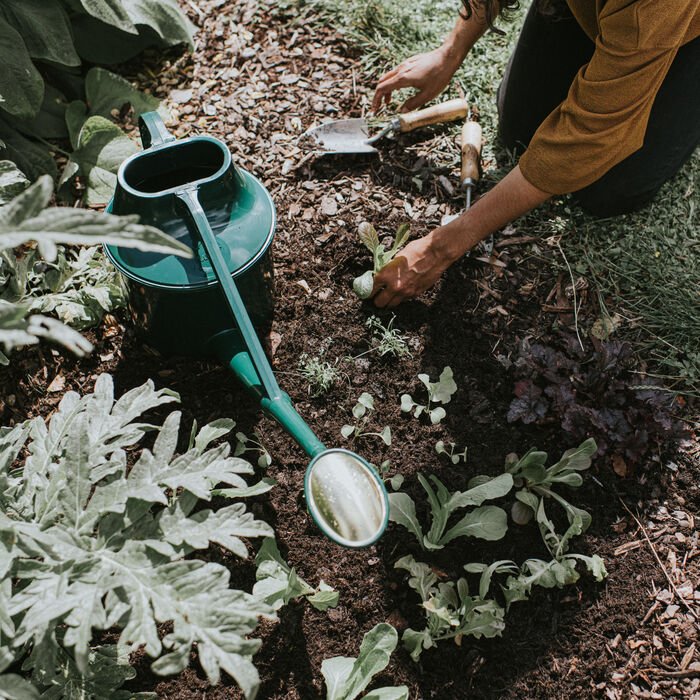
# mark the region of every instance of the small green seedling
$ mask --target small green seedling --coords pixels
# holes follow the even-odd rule
[[[367,425],[371,414],[374,410],[374,399],[372,395],[367,392],[363,392],[358,399],[356,404],[351,411],[356,422],[353,424],[346,424],[341,429],[341,435],[346,439],[350,439],[355,440],[362,437],[375,436],[380,438],[386,446],[391,446],[392,440],[391,430],[389,426],[385,426],[381,432],[376,432],[364,431]]]
[[[272,462],[271,455],[262,443],[262,439],[258,432],[254,431],[253,438],[249,438],[242,432],[237,432],[235,436],[237,440],[237,443],[234,452],[234,456],[238,457],[248,452],[253,452],[258,454],[257,465],[261,468],[266,468],[270,466]]]
[[[592,459],[597,450],[597,446],[594,440],[590,438],[577,447],[565,451],[558,463],[546,468],[547,453],[531,449],[520,459],[515,455],[509,455],[506,459],[506,471],[513,475],[514,483],[518,490],[515,495],[517,499],[512,508],[511,515],[517,524],[526,524],[537,514],[541,499],[552,498],[563,507],[572,526],[580,519],[581,533],[590,526],[591,517],[587,512],[573,506],[552,488],[556,485],[564,485],[574,489],[580,487],[583,481],[581,473],[590,468]]]
[[[361,696],[369,700],[408,700],[409,692],[407,686],[384,687],[373,690],[364,695],[364,691],[372,681],[374,676],[382,672],[389,663],[391,655],[398,643],[398,634],[392,626],[386,623],[380,623],[364,635],[358,657],[335,657],[323,660],[321,670],[326,686],[326,700],[354,700]]]
[[[475,476],[468,484],[468,491],[450,493],[443,483],[433,475],[429,480],[419,473],[418,479],[426,493],[430,507],[431,522],[428,532],[424,534],[423,527],[418,519],[414,500],[404,492],[393,493],[389,495],[390,511],[390,520],[404,527],[414,535],[424,550],[442,549],[446,544],[459,537],[474,537],[490,541],[500,540],[507,532],[507,514],[502,508],[491,505],[481,506],[485,501],[500,498],[508,494],[513,486],[513,477],[509,474],[503,474],[493,478],[486,476]],[[447,530],[448,521],[455,512],[465,508],[471,509]]]
[[[361,300],[368,299],[372,294],[374,283],[374,276],[393,259],[409,238],[409,224],[403,224],[398,228],[393,245],[387,250],[380,242],[376,231],[372,225],[364,221],[358,228],[359,237],[363,244],[369,249],[373,256],[373,269],[367,271],[353,281],[353,290]]]
[[[466,463],[467,447],[461,452],[456,452],[456,443],[451,442],[447,444],[440,439],[435,446],[436,453],[439,455],[444,454],[448,456],[453,464],[456,465],[461,461]]]
[[[312,396],[317,397],[326,393],[336,384],[342,379],[342,374],[335,365],[323,359],[323,353],[317,356],[310,356],[305,353],[300,356],[298,365],[299,371],[309,384],[309,392]]]
[[[392,327],[396,316],[393,315],[387,326],[384,326],[379,318],[375,316],[370,316],[367,321],[366,325],[372,333],[371,348],[379,352],[380,356],[391,355],[398,359],[411,357],[411,353],[402,332]]]
[[[429,416],[430,422],[434,425],[439,423],[446,417],[446,411],[442,406],[434,407],[435,403],[446,404],[450,402],[453,394],[457,391],[457,386],[453,378],[453,373],[450,367],[446,366],[443,370],[437,382],[433,383],[427,374],[419,374],[418,378],[426,387],[428,394],[428,401],[426,405],[417,403],[410,394],[402,394],[401,399],[401,411],[406,412],[413,412],[414,417],[418,418],[424,413]]]
[[[294,568],[290,567],[281,554],[273,537],[269,537],[264,539],[255,561],[257,567],[256,572],[256,583],[253,588],[253,595],[272,607],[276,611],[294,599],[306,598],[311,605],[318,610],[323,611],[337,606],[340,594],[322,580],[316,590],[297,574]]]

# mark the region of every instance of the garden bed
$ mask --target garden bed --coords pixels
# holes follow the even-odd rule
[[[414,236],[423,234],[460,208],[455,165],[458,151],[447,128],[426,130],[386,146],[381,157],[311,159],[294,145],[297,135],[324,117],[361,115],[370,94],[353,51],[336,32],[232,3],[202,2],[189,17],[200,26],[195,54],[139,73],[139,83],[168,101],[176,116],[178,137],[201,131],[225,140],[238,163],[264,181],[276,203],[279,219],[274,247],[276,310],[269,346],[279,382],[326,445],[350,446],[340,433],[358,396],[365,391],[375,396],[371,430],[392,427],[391,447],[374,437],[360,438],[353,447],[375,464],[390,459],[389,475],[403,474],[407,492],[418,497],[417,472],[435,473],[450,489],[463,488],[474,474],[501,472],[506,454],[537,446],[556,458],[573,444],[555,422],[536,426],[506,421],[515,379],[511,367],[523,339],[554,345],[575,332],[566,279],[553,266],[554,245],[525,239],[511,226],[497,240],[495,256],[461,260],[432,292],[397,309],[394,324],[405,336],[412,356],[399,359],[373,351],[367,318],[377,314],[386,326],[393,316],[361,303],[351,292],[352,279],[367,268],[368,254],[357,239],[357,224],[370,220],[385,237],[409,220]],[[380,678],[384,685],[408,685],[411,698],[682,697],[698,691],[697,621],[687,607],[698,609],[698,544],[692,514],[700,512],[698,451],[666,455],[639,467],[634,479],[621,480],[607,459],[598,459],[574,503],[592,512],[593,523],[577,550],[605,557],[609,577],[600,585],[587,576],[563,591],[539,590],[509,613],[504,636],[489,640],[464,639],[424,652],[418,665],[400,648]],[[384,620],[401,629],[421,623],[417,597],[393,563],[403,554],[421,554],[395,524],[377,546],[357,551],[343,550],[322,537],[307,514],[301,490],[306,456],[277,425],[265,419],[223,367],[202,360],[161,357],[143,345],[124,313],[91,333],[96,350],[80,362],[42,347],[26,351],[3,371],[2,425],[51,412],[66,390],[90,391],[99,372],[113,373],[118,394],[150,379],[181,394],[184,425],[230,416],[247,436],[257,431],[273,460],[266,473],[278,482],[271,492],[254,500],[253,511],[274,527],[282,553],[299,574],[314,585],[323,579],[341,593],[338,607],[320,612],[299,601],[281,609],[279,623],[261,623],[262,648],[254,658],[262,679],[259,698],[305,700],[323,695],[319,664],[327,656],[355,655],[363,633]],[[454,578],[466,562],[544,554],[538,532],[529,529],[497,547],[467,539],[448,545],[435,560],[439,576]],[[421,371],[435,378],[446,365],[452,368],[458,389],[441,424],[433,426],[400,412],[400,395],[418,390]],[[155,677],[142,657],[132,690],[153,690],[162,698],[236,698],[241,692],[229,680],[214,688],[194,666],[173,679]],[[317,398],[298,369],[303,354],[330,361],[343,377]],[[255,581],[255,566],[213,548],[205,556],[230,568],[234,584],[249,591]],[[467,448],[466,464],[455,465],[434,452],[437,439]],[[583,300],[578,322],[591,324],[596,312],[586,297],[586,280],[574,280]],[[687,594],[685,608],[673,586]]]

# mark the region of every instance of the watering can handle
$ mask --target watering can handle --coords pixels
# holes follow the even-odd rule
[[[139,117],[138,122],[143,148],[147,149],[153,146],[157,146],[167,142],[171,142],[176,140],[174,135],[169,132],[159,113],[154,111],[144,113]]]

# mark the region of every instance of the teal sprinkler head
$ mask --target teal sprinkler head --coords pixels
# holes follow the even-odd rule
[[[200,136],[178,141],[170,134],[157,113],[146,113],[139,120],[145,151],[130,158],[120,167],[117,191],[110,209],[116,214],[139,213],[143,222],[153,224],[183,240],[188,240],[195,254],[193,260],[185,263],[168,256],[138,254],[127,259],[123,251],[108,245],[108,254],[119,271],[136,282],[131,295],[147,295],[142,326],[158,330],[150,335],[152,343],[166,352],[192,351],[193,347],[220,357],[259,402],[264,412],[277,420],[311,457],[304,482],[307,505],[313,520],[328,538],[346,547],[366,547],[377,541],[386,529],[389,513],[388,495],[382,479],[368,462],[350,451],[325,447],[295,409],[288,395],[281,390],[259,340],[241,292],[250,300],[266,296],[266,278],[256,272],[261,253],[269,246],[274,230],[274,208],[267,192],[253,176],[236,168],[224,143],[209,136]],[[215,234],[211,221],[222,223]]]

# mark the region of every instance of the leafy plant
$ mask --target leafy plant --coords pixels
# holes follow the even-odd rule
[[[32,181],[43,174],[57,175],[49,139],[70,139],[75,151],[62,178],[64,182],[80,169],[88,184],[88,198],[104,197],[104,189],[99,181],[100,175],[111,171],[113,161],[123,156],[130,141],[110,119],[110,111],[131,102],[136,112],[143,108],[153,109],[158,102],[146,96],[139,96],[127,82],[100,69],[83,78],[82,61],[94,64],[119,64],[136,55],[148,46],[165,47],[183,43],[191,46],[192,27],[174,0],[155,2],[148,0],[4,0],[0,6],[0,62],[4,68],[0,76],[0,156],[13,161]]]
[[[300,373],[309,384],[309,392],[312,396],[317,397],[326,393],[337,383],[342,379],[342,375],[336,366],[327,361],[323,360],[322,354],[318,356],[310,356],[305,353],[300,356],[298,365]]]
[[[367,299],[372,295],[374,275],[389,263],[406,243],[409,237],[409,224],[402,224],[398,229],[393,244],[388,250],[380,242],[376,230],[371,224],[364,222],[358,226],[358,234],[361,241],[373,255],[373,267],[353,280],[353,290],[361,300]]]
[[[361,695],[371,682],[374,676],[386,668],[398,642],[397,632],[391,625],[381,622],[364,635],[358,657],[333,657],[322,662],[321,671],[326,683],[326,700],[353,700]],[[408,700],[408,690],[406,686],[386,687],[373,690],[363,696],[364,700]]]
[[[199,507],[199,500],[209,501],[217,484],[246,488],[244,477],[254,471],[249,463],[231,456],[227,442],[211,448],[211,443],[229,432],[232,421],[210,423],[193,435],[185,454],[176,455],[181,413],[172,411],[160,426],[141,421],[143,413],[177,400],[177,395],[167,390],[156,390],[150,381],[115,400],[111,376],[101,374],[91,395],[68,392],[47,424],[39,417],[0,432],[0,659],[23,661],[34,683],[60,686],[58,657],[66,651],[82,676],[89,672],[92,630],[121,629],[118,646],[120,656],[140,647],[153,659],[152,670],[159,675],[177,674],[187,666],[194,646],[210,683],[217,683],[222,669],[234,678],[249,698],[255,694],[259,678],[251,659],[261,642],[250,637],[261,617],[274,618],[274,610],[255,596],[229,587],[230,572],[223,566],[198,559],[192,555],[215,544],[244,559],[249,554],[243,538],[272,536],[271,526],[254,518],[240,502],[215,509]],[[152,449],[142,449],[129,460],[146,432],[157,433]]]
[[[457,386],[454,380],[452,369],[448,366],[443,369],[437,382],[433,383],[427,374],[419,374],[418,378],[426,388],[428,393],[427,405],[419,404],[408,394],[402,394],[401,399],[401,412],[413,412],[414,417],[418,418],[424,413],[428,415],[432,424],[438,424],[445,418],[446,412],[443,406],[434,407],[435,403],[446,404],[450,402],[453,394],[457,391]]]
[[[475,477],[469,482],[467,491],[450,493],[441,481],[436,476],[429,476],[435,489],[424,476],[419,474],[418,479],[426,493],[430,507],[431,524],[425,535],[416,513],[415,501],[407,494],[402,492],[389,494],[390,512],[390,520],[404,527],[416,537],[422,549],[427,550],[440,549],[457,537],[475,537],[487,540],[497,540],[503,537],[507,529],[507,514],[502,508],[490,505],[482,506],[485,501],[503,497],[509,493],[513,486],[513,477],[509,474],[503,474],[493,478],[482,476]],[[457,511],[469,507],[474,507],[448,529],[448,520]]]
[[[298,576],[295,570],[286,563],[280,553],[274,538],[266,538],[256,556],[256,582],[252,593],[276,610],[287,604],[292,600],[304,597],[317,610],[323,611],[337,606],[339,598],[339,593],[321,579],[319,586],[315,589]]]
[[[268,468],[272,463],[272,456],[262,442],[262,438],[258,432],[254,430],[252,438],[239,431],[235,435],[237,442],[234,452],[234,456],[238,457],[250,452],[258,454],[257,461],[258,468]]]
[[[352,438],[353,440],[364,437],[373,436],[379,437],[387,446],[391,446],[392,438],[390,426],[385,426],[382,431],[378,433],[364,430],[368,424],[371,414],[374,410],[374,399],[372,395],[367,392],[363,392],[358,399],[356,404],[352,410],[353,417],[357,423],[344,425],[341,429],[341,435],[346,439]]]
[[[518,381],[515,388],[516,397],[511,404],[508,414],[508,422],[537,423],[555,419],[573,439],[582,440],[589,435],[595,437],[599,455],[609,454],[618,473],[625,476],[632,466],[646,457],[652,449],[684,435],[683,425],[673,417],[676,399],[652,381],[632,371],[632,351],[629,345],[615,341],[593,341],[595,353],[585,353],[574,339],[566,339],[563,351],[539,344],[523,344],[515,368]]]
[[[505,614],[512,603],[528,599],[533,587],[560,588],[578,581],[577,563],[582,562],[598,582],[607,576],[604,563],[600,556],[568,553],[572,538],[582,533],[592,521],[588,513],[571,505],[552,489],[560,484],[576,487],[581,484],[580,472],[590,467],[591,456],[596,452],[595,443],[590,439],[577,448],[566,451],[559,462],[545,469],[547,454],[531,450],[521,459],[511,456],[506,461],[507,473],[495,478],[481,476],[471,479],[467,492],[450,494],[436,478],[432,477],[436,492],[420,474],[420,480],[428,495],[432,518],[431,531],[424,537],[413,500],[405,493],[390,493],[390,519],[406,528],[415,535],[424,550],[437,549],[456,536],[470,533],[459,523],[443,535],[447,521],[454,507],[480,504],[485,499],[506,496],[515,487],[519,505],[532,509],[543,541],[551,557],[548,561],[529,557],[521,565],[509,560],[499,560],[489,563],[468,563],[463,567],[466,572],[480,575],[477,592],[472,593],[467,579],[461,577],[456,581],[438,582],[438,575],[428,564],[419,562],[409,555],[397,560],[395,567],[410,572],[409,585],[419,594],[426,617],[426,627],[421,630],[406,629],[401,640],[416,662],[423,651],[446,639],[460,643],[463,636],[490,637],[500,635],[505,626]],[[569,519],[569,528],[560,535],[545,511],[545,503],[552,498],[563,506]],[[506,513],[499,508],[487,506],[501,512],[494,528],[486,523],[487,539],[500,539],[506,535]],[[499,576],[508,576],[495,595],[490,594],[493,580]]]
[[[500,636],[505,628],[505,609],[494,600],[486,597],[487,593],[481,596],[484,586],[479,587],[480,594],[471,595],[467,580],[463,578],[458,579],[456,583],[452,581],[439,583],[436,575],[428,564],[415,561],[411,555],[407,555],[397,561],[394,566],[409,572],[408,586],[418,593],[426,614],[426,626],[423,630],[417,631],[410,628],[403,632],[402,642],[414,661],[418,661],[422,652],[447,639],[454,639],[458,644],[463,636],[472,636],[476,638]],[[482,581],[488,576],[485,571],[482,575]]]
[[[444,454],[449,457],[452,464],[456,465],[461,461],[466,463],[467,454],[467,450],[466,446],[462,452],[456,452],[456,444],[451,442],[446,444],[443,440],[438,440],[435,446],[435,450],[437,454]]]
[[[377,316],[371,316],[366,320],[366,325],[372,333],[372,349],[378,351],[380,356],[391,355],[398,359],[412,356],[402,332],[392,326],[396,317],[393,315],[386,327]]]
[[[95,286],[103,280],[94,253],[78,253],[76,277],[65,275],[66,252],[59,245],[104,242],[116,244],[121,246],[188,256],[192,253],[187,247],[152,227],[137,224],[137,217],[119,217],[88,210],[65,207],[47,207],[53,192],[51,177],[44,176],[0,208],[0,344],[7,353],[14,348],[38,343],[43,338],[60,343],[80,356],[91,350],[91,345],[77,333],[54,319],[33,313],[38,310],[59,312],[65,320],[74,320],[81,327],[96,319],[114,300],[109,290]],[[0,352],[0,362],[8,363],[6,356]],[[57,291],[43,298],[43,294],[53,288]],[[36,241],[36,248],[27,247],[31,241]],[[80,283],[89,283],[81,288]]]

